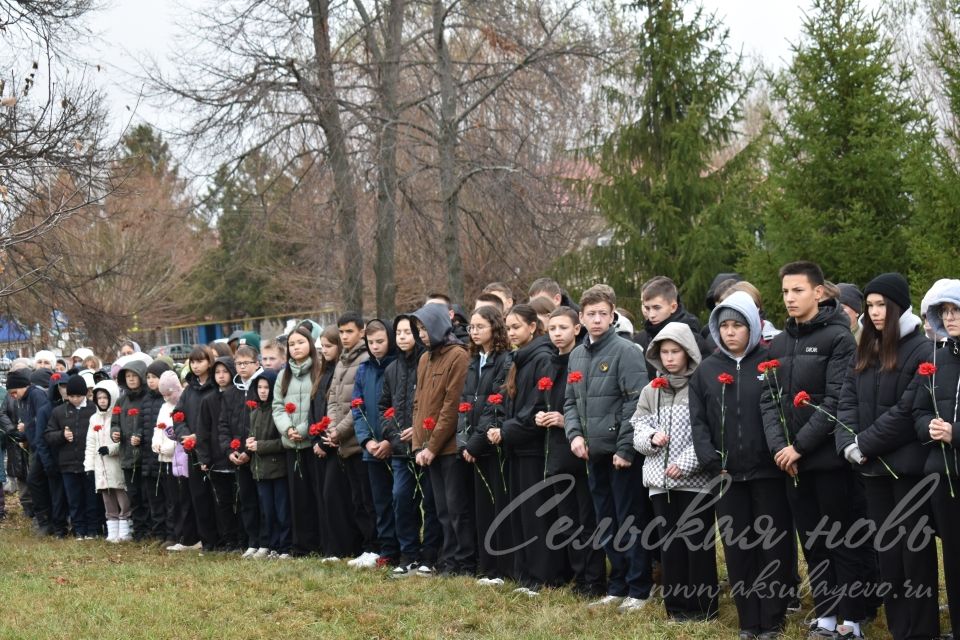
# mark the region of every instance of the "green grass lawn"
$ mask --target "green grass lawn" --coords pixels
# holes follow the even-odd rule
[[[660,601],[652,600],[644,610],[625,616],[610,610],[588,610],[585,602],[564,589],[544,591],[537,599],[512,593],[510,587],[480,587],[467,578],[425,578],[389,579],[387,570],[353,570],[342,563],[322,564],[314,558],[284,561],[242,560],[236,555],[184,553],[174,554],[145,545],[34,538],[14,499],[7,498],[8,518],[0,527],[0,638],[103,638],[268,638],[290,640],[306,637],[341,638],[631,638],[711,639],[736,637],[736,611],[728,595],[723,595],[719,622],[674,624],[667,621]],[[802,639],[805,611],[791,617],[786,638]],[[882,619],[865,628],[869,639],[888,638]]]

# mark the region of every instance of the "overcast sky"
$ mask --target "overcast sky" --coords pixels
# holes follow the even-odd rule
[[[90,22],[99,35],[99,41],[89,46],[90,52],[83,51],[83,57],[93,66],[100,64],[102,71],[92,74],[97,82],[109,95],[115,126],[119,129],[130,119],[131,113],[125,107],[136,108],[134,120],[143,119],[163,129],[172,124],[163,112],[149,104],[136,105],[138,86],[128,75],[139,72],[136,60],[150,57],[167,62],[176,49],[175,40],[187,36],[179,25],[184,23],[185,6],[210,6],[209,0],[159,0],[147,3],[142,0],[104,0],[108,7],[97,14]],[[798,39],[802,11],[808,8],[808,3],[796,3],[791,0],[702,0],[706,8],[717,12],[729,28],[732,46],[741,47],[746,55],[763,59],[769,66],[778,67],[789,58],[790,43]],[[864,0],[865,6],[877,6],[880,0]]]

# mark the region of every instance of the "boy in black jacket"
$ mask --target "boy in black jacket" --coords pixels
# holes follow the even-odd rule
[[[158,457],[152,448],[153,433],[156,428],[158,414],[164,401],[159,389],[159,379],[163,372],[170,370],[170,365],[164,360],[157,359],[147,367],[145,379],[146,389],[140,404],[138,419],[139,429],[141,436],[140,450],[141,482],[141,492],[146,518],[144,536],[169,545],[176,544],[172,539],[172,532],[166,532],[166,501],[163,481],[158,480],[161,469]]]
[[[75,375],[68,379],[64,376],[67,401],[53,410],[43,436],[57,460],[67,502],[74,535],[77,540],[92,539],[100,532],[98,505],[94,479],[84,471],[84,461],[86,438],[90,418],[95,411],[93,403],[87,403],[87,384],[81,376]]]
[[[811,625],[811,637],[834,637],[840,616],[847,622],[858,623],[866,619],[866,603],[862,589],[863,581],[876,574],[872,552],[866,546],[829,545],[822,535],[812,536],[822,518],[845,533],[860,518],[866,516],[862,488],[850,466],[836,452],[833,432],[838,426],[823,413],[808,405],[795,406],[794,398],[801,390],[809,394],[811,403],[834,415],[847,368],[856,348],[847,317],[836,300],[824,298],[824,275],[819,265],[802,261],[786,264],[780,271],[784,303],[790,316],[784,331],[774,338],[768,349],[769,358],[779,360],[778,378],[780,407],[772,390],[765,389],[761,398],[766,441],[777,466],[790,477],[786,478],[787,495],[808,568],[817,618]]]

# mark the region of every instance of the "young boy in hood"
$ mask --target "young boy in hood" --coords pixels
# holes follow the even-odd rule
[[[197,431],[196,454],[201,470],[208,474],[214,492],[216,524],[220,539],[219,544],[222,549],[229,552],[240,551],[240,524],[236,508],[236,473],[234,467],[228,460],[229,447],[223,447],[218,436],[218,426],[225,402],[225,396],[239,392],[232,383],[236,373],[233,357],[222,356],[215,359],[213,375],[218,392],[205,397],[201,403],[200,419]]]
[[[234,364],[237,372],[232,381],[232,386],[223,391],[221,412],[217,428],[217,435],[221,450],[226,452],[230,465],[236,472],[237,487],[244,542],[246,548],[242,557],[249,558],[256,556],[262,558],[269,554],[268,540],[261,530],[258,492],[250,468],[251,455],[246,451],[245,443],[249,435],[251,410],[247,407],[249,402],[257,402],[256,379],[265,372],[259,363],[259,355],[255,347],[260,344],[256,334],[246,333],[240,336],[240,343],[234,354]]]
[[[392,447],[390,441],[384,437],[381,415],[377,409],[384,382],[384,370],[396,359],[393,327],[380,319],[372,319],[365,325],[364,338],[369,356],[368,360],[359,365],[353,391],[353,415],[356,438],[363,451],[362,458],[368,476],[374,509],[380,557],[392,564],[398,563],[400,552],[397,538],[393,505]]]
[[[119,369],[117,379],[119,387],[125,391],[113,409],[110,431],[113,441],[119,444],[119,456],[131,509],[133,526],[132,535],[133,540],[140,541],[147,537],[150,530],[148,501],[143,479],[143,461],[142,457],[143,431],[140,417],[141,405],[146,395],[146,379],[147,365],[139,359],[131,359]],[[120,530],[120,539],[126,539],[131,531]],[[121,527],[129,526],[129,522],[121,521]]]
[[[170,370],[170,363],[165,359],[156,359],[146,367],[146,390],[140,404],[138,418],[141,437],[140,451],[141,481],[141,493],[147,508],[146,536],[162,543],[166,541],[170,535],[166,526],[166,507],[165,484],[160,480],[161,468],[159,458],[152,445],[159,413],[164,401],[159,388],[160,377],[165,372]]]
[[[64,377],[67,402],[56,408],[52,413],[44,435],[47,444],[57,459],[74,533],[77,540],[92,539],[99,531],[100,526],[94,481],[92,477],[88,478],[84,470],[84,454],[89,421],[94,412],[93,403],[87,403],[87,384],[78,374],[68,378]]]
[[[437,554],[442,542],[442,532],[438,521],[428,474],[422,473],[418,483],[416,476],[420,471],[415,468],[411,449],[413,433],[412,420],[418,362],[426,349],[416,340],[413,328],[415,322],[410,315],[400,315],[394,321],[397,357],[385,368],[382,387],[378,402],[378,414],[381,420],[383,439],[389,441],[393,474],[393,504],[396,535],[400,551],[400,560],[391,575],[398,578],[418,574],[429,575],[436,562]],[[424,532],[421,545],[421,527]]]
[[[465,345],[453,335],[453,328],[447,308],[441,304],[426,304],[412,315],[417,325],[415,334],[428,352],[419,360],[413,415],[413,448],[416,452],[416,463],[428,468],[437,514],[443,533],[443,545],[439,554],[438,567],[442,573],[472,575],[476,568],[476,535],[471,498],[473,493],[472,470],[459,455],[456,434],[459,418],[459,405],[470,359]]]

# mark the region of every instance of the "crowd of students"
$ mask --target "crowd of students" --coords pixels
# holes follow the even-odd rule
[[[594,285],[574,305],[556,282],[543,277],[531,286],[528,303],[517,303],[503,284],[490,284],[466,314],[441,295],[430,295],[422,307],[388,321],[346,313],[328,328],[306,319],[281,339],[262,342],[256,333],[236,333],[229,342],[195,347],[180,370],[168,357],[152,359],[128,341],[108,372],[90,350],[79,350],[68,363],[45,351],[15,362],[7,376],[5,409],[0,415],[10,474],[19,479],[21,504],[41,534],[112,541],[155,541],[171,552],[241,552],[245,559],[309,556],[362,568],[386,567],[391,577],[459,575],[535,597],[542,588],[569,585],[592,606],[639,612],[657,592],[673,620],[710,620],[718,616],[719,589],[715,536],[720,538],[742,639],[779,637],[800,592],[799,553],[804,555],[813,605],[810,638],[859,638],[881,604],[894,639],[940,638],[937,539],[941,542],[950,621],[960,629],[960,512],[955,501],[958,467],[953,435],[960,398],[960,280],[938,280],[914,315],[906,278],[882,273],[864,287],[830,284],[816,263],[794,262],[779,271],[788,319],[780,332],[765,318],[758,289],[733,274],[718,275],[708,295],[709,320],[705,328],[681,306],[674,281],[659,275],[642,287],[643,329],[636,333],[610,286]]]

